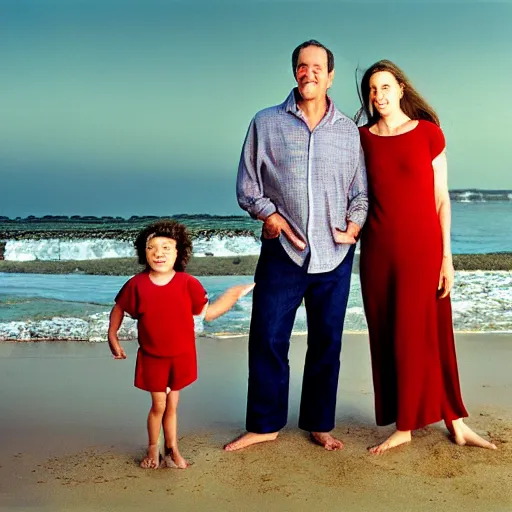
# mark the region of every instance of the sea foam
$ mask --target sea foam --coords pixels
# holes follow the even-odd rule
[[[7,240],[4,253],[4,259],[12,261],[26,261],[41,260],[45,261],[88,260],[111,258],[134,257],[135,251],[132,242],[112,239],[43,239],[39,240],[23,239],[21,240]],[[259,254],[260,248],[260,242],[253,237],[247,236],[224,237],[218,236],[207,237],[199,237],[193,240],[193,256],[205,256],[209,255],[220,256],[255,255]]]

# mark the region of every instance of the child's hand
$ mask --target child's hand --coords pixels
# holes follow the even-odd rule
[[[237,294],[239,298],[243,297],[251,292],[255,286],[255,283],[254,283],[247,285],[248,284],[237,285],[231,288]]]
[[[118,340],[110,340],[109,338],[109,346],[114,359],[124,359],[128,358],[124,350],[121,346]]]
[[[126,359],[127,357],[127,356],[123,348],[122,347],[118,347],[120,348],[116,351],[114,351],[112,350],[114,360],[115,359]]]

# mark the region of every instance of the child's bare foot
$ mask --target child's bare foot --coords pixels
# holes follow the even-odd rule
[[[452,421],[452,428],[449,429],[456,444],[460,446],[466,445],[496,450],[497,449],[496,445],[486,440],[473,431],[472,429],[463,422],[462,418]]]
[[[372,447],[368,448],[369,452],[373,454],[379,455],[390,449],[401,445],[407,443],[411,442],[411,431],[403,431],[397,430],[383,442],[379,444]]]
[[[179,452],[177,447],[175,448],[167,448],[166,446],[165,452],[164,463],[166,467],[171,468],[186,469],[190,464],[183,458]]]
[[[160,464],[160,459],[159,444],[153,444],[148,446],[148,450],[147,455],[140,463],[140,467],[144,469],[158,469]]]
[[[278,432],[262,434],[249,432],[246,433],[237,438],[224,446],[224,451],[234,451],[242,449],[252,445],[268,441],[272,441],[276,439],[278,435]]]
[[[329,451],[333,451],[343,449],[344,445],[342,441],[334,437],[330,433],[322,432],[312,432],[310,433],[312,441]]]

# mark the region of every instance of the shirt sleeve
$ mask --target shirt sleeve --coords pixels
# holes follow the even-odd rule
[[[432,123],[432,126],[430,132],[430,147],[432,160],[439,156],[445,148],[446,144],[445,138],[443,132],[440,127]]]
[[[136,287],[133,278],[124,284],[122,288],[118,293],[115,298],[116,304],[120,306],[123,311],[127,313],[133,318],[138,318],[138,300]]]
[[[356,223],[360,228],[364,225],[367,215],[368,207],[367,178],[364,155],[362,148],[359,143],[357,165],[356,170],[348,192],[348,200],[349,200],[347,216],[347,220]]]
[[[264,197],[263,182],[257,156],[258,150],[257,128],[255,119],[253,119],[250,124],[243,146],[238,169],[237,182],[236,186],[237,190],[237,197],[240,207],[248,212],[255,219],[259,218],[263,220],[278,210],[269,197]]]
[[[200,282],[195,278],[189,275],[188,286],[189,294],[191,299],[192,307],[192,315],[199,315],[203,312],[204,307],[208,302],[208,296],[204,288]]]

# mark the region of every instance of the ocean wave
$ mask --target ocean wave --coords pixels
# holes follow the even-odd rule
[[[95,342],[106,342],[109,323],[109,311],[91,315],[86,319],[70,317],[54,317],[50,319],[4,322],[0,322],[0,341],[61,341],[65,340]],[[124,341],[137,339],[137,321],[126,316],[118,333],[119,340]],[[204,325],[201,317],[194,317],[195,333],[201,335],[204,331]]]
[[[111,258],[134,257],[135,251],[132,242],[112,239],[67,239],[52,238],[48,239],[34,239],[6,240],[3,256],[5,260],[14,261],[32,261],[37,260],[46,261],[89,260]],[[193,239],[193,256],[223,256],[256,255],[260,253],[260,242],[253,236],[199,236]]]
[[[475,272],[457,272],[452,296],[453,322],[456,331],[506,332],[512,332],[512,272],[499,271],[489,272],[479,271]],[[110,314],[107,310],[78,318],[71,313],[69,317],[55,316],[39,320],[33,319],[0,322],[0,340],[7,341],[75,340],[94,342],[106,342]],[[249,329],[252,305],[251,297],[247,296],[237,303],[234,308],[224,316],[210,323],[203,324],[200,318],[195,318],[195,331],[209,336],[232,334],[247,334]],[[345,322],[345,331],[366,331],[367,327],[362,304],[358,280],[353,280]],[[119,335],[121,340],[137,339],[137,325],[135,320],[125,316]],[[301,305],[297,312],[293,333],[307,332],[307,321],[305,308]],[[225,288],[230,281],[222,282],[219,276],[208,282],[211,289],[216,281],[218,291]]]
[[[491,190],[469,189],[455,189],[449,191],[450,197],[452,201],[467,203],[490,202],[507,202],[512,200],[512,191],[506,190]]]

